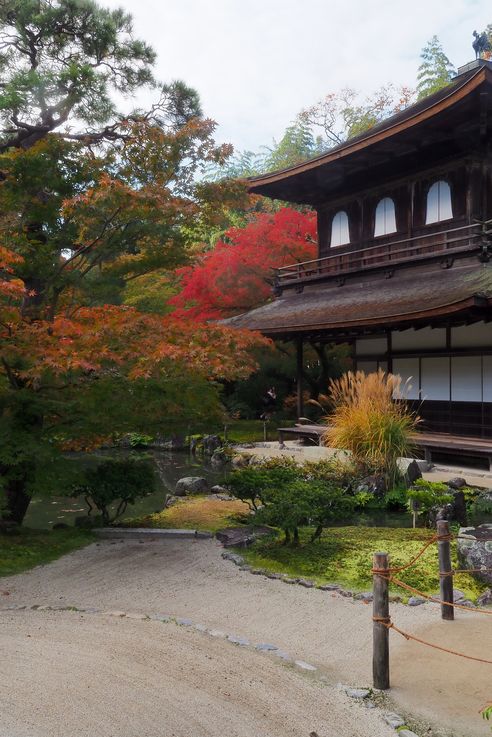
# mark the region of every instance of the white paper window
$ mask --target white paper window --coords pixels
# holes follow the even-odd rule
[[[334,216],[332,221],[331,238],[331,247],[343,245],[350,243],[349,227],[348,214],[344,211],[339,211]]]
[[[474,356],[472,357],[453,357],[451,364],[451,397],[453,401],[466,401],[470,402],[475,401],[482,402],[482,373],[481,356]]]
[[[440,400],[442,401],[450,399],[450,361],[448,357],[439,358],[423,358],[421,361],[421,398],[429,400]]]
[[[379,202],[376,208],[375,215],[375,225],[374,236],[376,237],[396,232],[396,218],[394,201],[390,198],[386,197]]]
[[[392,373],[401,377],[402,381],[401,391],[403,398],[412,399],[419,399],[419,358],[394,358]]]
[[[433,183],[428,192],[427,197],[426,224],[430,224],[453,218],[452,207],[451,192],[450,185],[444,179]]]

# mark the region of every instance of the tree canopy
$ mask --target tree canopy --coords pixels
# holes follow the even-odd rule
[[[131,18],[120,10],[108,11],[87,0],[7,0],[0,9],[0,280],[0,479],[9,519],[21,522],[34,490],[60,476],[63,459],[60,453],[67,441],[78,439],[84,447],[122,431],[155,428],[178,419],[182,423],[219,412],[217,380],[246,376],[255,364],[248,349],[266,341],[251,334],[143,312],[123,303],[128,285],[138,278],[185,263],[190,238],[199,224],[211,227],[223,218],[223,210],[239,203],[245,192],[241,184],[201,182],[199,174],[207,164],[224,161],[231,149],[213,142],[214,122],[203,117],[197,93],[179,81],[164,86],[153,79],[154,51],[133,36]],[[149,110],[121,111],[115,101],[144,87],[154,89],[156,101]]]

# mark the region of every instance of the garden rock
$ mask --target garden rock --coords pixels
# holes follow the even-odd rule
[[[405,721],[400,715],[393,713],[388,713],[383,715],[383,719],[385,720],[388,725],[394,729],[397,729],[405,725]]]
[[[441,507],[435,507],[429,514],[429,521],[433,526],[439,520],[456,520],[462,525],[466,524],[466,503],[464,494],[461,490],[448,486],[448,490],[454,497],[452,502]],[[460,481],[460,479],[456,479],[456,481]]]
[[[409,606],[418,606],[424,604],[427,600],[420,597],[413,596],[409,598],[408,603]]]
[[[273,530],[270,528],[265,526],[263,527],[236,527],[226,528],[217,532],[216,535],[217,539],[222,543],[224,547],[247,547],[253,543],[259,538],[268,535],[272,534]]]
[[[223,449],[219,449],[214,452],[211,458],[210,462],[212,467],[216,469],[222,468],[229,462],[230,458]]]
[[[299,579],[298,582],[299,585],[306,588],[313,588],[315,587],[315,583],[312,581],[311,580]]]
[[[422,477],[422,472],[416,460],[412,460],[409,464],[405,472],[404,476],[406,484],[410,486],[415,483],[415,481]]]
[[[213,485],[211,489],[211,493],[215,495],[220,494],[229,494],[229,490],[224,487],[220,485]]]
[[[366,689],[346,688],[345,691],[347,695],[352,698],[359,699],[363,699],[367,698],[370,694],[370,689]]]
[[[381,475],[372,475],[366,477],[362,479],[356,491],[359,493],[363,493],[364,492],[372,494],[377,497],[383,496],[387,489],[386,486],[386,479]]]
[[[174,450],[183,450],[187,448],[187,442],[185,436],[179,435],[174,435],[167,437],[157,436],[154,442],[151,443],[151,447],[173,451]]]
[[[175,496],[186,496],[192,494],[208,493],[210,489],[209,483],[206,478],[200,477],[183,477],[177,481],[175,491]]]
[[[454,603],[462,602],[462,601],[466,599],[466,597],[465,593],[460,590],[456,589],[453,589],[453,599]]]
[[[460,477],[456,477],[448,481],[446,484],[449,488],[457,490],[467,486],[467,483],[465,479]]]
[[[368,602],[368,603],[373,601],[373,594],[370,592],[360,592],[356,594],[355,593],[354,599],[363,601]]]
[[[174,495],[169,495],[166,499],[165,508],[168,508],[174,505],[178,502],[178,497]]]
[[[492,605],[492,589],[488,588],[479,596],[477,600],[477,604],[480,606],[487,606]]]
[[[231,463],[233,468],[239,469],[240,468],[244,468],[248,466],[250,462],[250,456],[243,454],[237,454],[232,457]]]
[[[462,568],[473,569],[492,569],[492,524],[483,524],[476,527],[461,528],[457,540],[457,548],[459,563]],[[492,584],[492,570],[485,570],[482,572],[478,572],[471,574],[479,579]]]
[[[220,438],[216,435],[205,435],[202,440],[203,453],[208,456],[212,456],[216,450],[222,447],[222,442]]]

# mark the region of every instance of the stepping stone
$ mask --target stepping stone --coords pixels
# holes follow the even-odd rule
[[[340,586],[335,584],[323,584],[316,587],[320,590],[325,591],[336,591],[340,589]]]
[[[147,618],[149,617],[145,614],[135,613],[125,613],[125,617],[134,620],[138,620],[140,621],[149,619]]]
[[[292,661],[292,657],[287,653],[285,651],[277,650],[276,651],[272,651],[272,655],[273,655],[280,658],[285,661]]]
[[[300,660],[295,660],[295,665],[299,668],[306,671],[310,671],[312,672],[317,670],[318,669],[314,666],[304,661]]]
[[[370,690],[366,689],[347,688],[345,691],[348,697],[359,699],[363,699],[367,698],[370,694]]]
[[[248,646],[251,644],[250,641],[245,638],[240,637],[233,635],[228,635],[227,638],[231,643],[241,646]]]
[[[213,637],[223,638],[226,637],[226,633],[220,630],[214,629],[210,629],[212,630],[208,630],[208,634]]]
[[[266,643],[260,643],[255,646],[255,650],[262,651],[274,651],[278,650],[278,647],[272,644]]]
[[[126,615],[127,614],[123,611],[107,611],[109,612],[104,612],[104,613],[114,617],[125,617]]]
[[[176,622],[178,625],[185,626],[191,626],[194,624],[192,620],[187,618],[176,618]]]
[[[149,616],[151,620],[162,622],[168,622],[172,621],[173,618],[169,615],[165,614],[153,614]]]
[[[391,726],[394,730],[405,725],[405,721],[400,715],[393,713],[386,713],[388,714],[383,714],[383,718],[389,726]]]
[[[306,588],[314,588],[315,586],[314,582],[309,580],[301,579],[299,579],[297,583],[299,583],[297,584]]]
[[[207,628],[205,625],[201,624],[195,624],[194,627],[197,631],[202,632],[207,632]]]
[[[414,732],[408,729],[400,729],[402,730],[398,730],[398,737],[417,737],[419,736]]]

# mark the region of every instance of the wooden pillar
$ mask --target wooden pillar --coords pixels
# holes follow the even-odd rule
[[[299,418],[304,415],[303,388],[303,342],[302,337],[299,337],[296,344],[297,350],[297,368],[296,372],[297,392],[297,417]]]
[[[447,537],[448,539],[438,540],[438,547],[439,569],[440,574],[448,573],[452,570],[451,561],[450,544],[449,535],[450,533],[448,520],[437,520],[437,532],[439,537]],[[453,576],[451,575],[440,575],[440,595],[441,601],[446,602],[453,603]],[[441,604],[441,618],[445,620],[454,620],[454,608],[446,604]]]
[[[373,562],[374,571],[381,571],[382,575],[375,573],[373,577],[373,686],[377,689],[386,690],[390,688],[389,662],[389,630],[386,626],[389,622],[389,582],[383,573],[389,569],[388,554],[383,552],[374,553]]]

